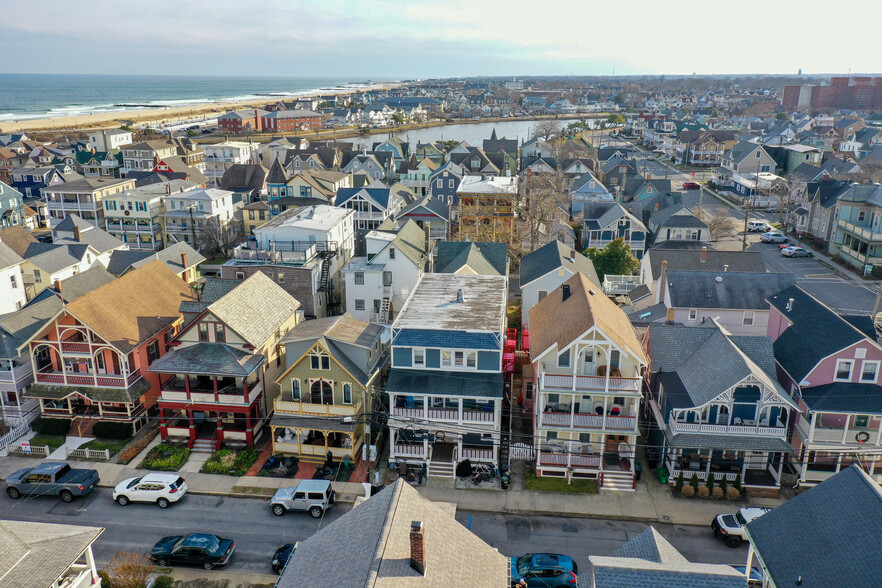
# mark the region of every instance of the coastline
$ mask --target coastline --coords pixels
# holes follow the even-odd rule
[[[24,131],[40,132],[53,131],[67,131],[74,132],[116,128],[123,124],[130,124],[138,126],[147,126],[223,114],[227,111],[264,106],[273,102],[271,96],[259,100],[220,102],[212,102],[182,106],[118,111],[66,117],[29,119],[20,121],[0,121],[0,133],[6,134]],[[397,83],[373,84],[361,91],[371,91],[386,90],[398,87]],[[299,99],[331,94],[338,95],[351,92],[336,91],[332,92],[324,92],[314,91],[295,97]],[[294,98],[279,97],[278,101],[290,100]]]

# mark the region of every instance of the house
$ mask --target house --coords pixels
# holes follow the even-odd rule
[[[428,158],[418,161],[414,155],[410,160],[402,163],[397,172],[401,182],[406,186],[410,187],[416,195],[421,196],[428,193],[432,175],[436,171],[438,166]]]
[[[714,320],[733,335],[749,335],[758,336],[766,333],[769,320],[769,305],[766,299],[795,284],[795,275],[787,273],[771,273],[684,271],[667,271],[662,300],[668,310],[668,320],[689,326],[696,326]]]
[[[882,441],[879,432],[882,425],[882,389],[879,385],[879,367],[882,362],[882,347],[876,341],[875,330],[869,317],[840,316],[796,285],[768,297],[771,308],[767,334],[773,338],[778,379],[800,407],[791,441],[796,453],[799,486],[810,486],[826,479],[853,463],[866,467],[870,473],[882,473],[882,461],[878,457]]]
[[[457,190],[464,174],[463,168],[457,164],[448,161],[436,169],[429,178],[429,192],[432,196],[449,206],[454,206],[458,204],[458,200],[456,198]]]
[[[76,213],[72,213],[53,229],[53,244],[60,245],[88,245],[96,254],[95,258],[102,266],[107,267],[111,254],[115,251],[128,249],[127,245],[112,235],[81,218]]]
[[[578,272],[584,274],[595,287],[600,287],[600,281],[591,260],[574,249],[565,246],[558,241],[554,241],[522,257],[520,263],[520,278],[519,282],[522,298],[522,323],[525,329],[529,326],[530,309]]]
[[[361,153],[363,152],[349,152],[344,153],[343,162],[341,166],[341,171],[355,175],[360,172],[367,173],[372,179],[383,179],[391,176],[392,168],[392,158],[391,153],[387,152]],[[379,157],[385,154],[385,158]]]
[[[836,224],[835,208],[839,195],[849,189],[849,183],[833,179],[822,175],[819,179],[803,183],[793,200],[798,204],[791,214],[791,224],[795,226],[798,232],[823,243],[829,242],[833,237],[833,229]]]
[[[414,221],[407,221],[399,227],[381,225],[378,229],[368,232],[365,237],[366,256],[353,257],[341,272],[345,287],[347,312],[358,320],[390,325],[398,311],[402,308],[424,272],[429,269],[429,254],[433,243],[427,239],[426,234]]]
[[[613,241],[620,238],[628,245],[633,256],[638,260],[642,258],[646,247],[648,230],[644,224],[617,202],[597,202],[583,205],[583,224],[582,241],[586,248],[594,248],[603,249]]]
[[[254,238],[253,232],[255,228],[261,226],[270,219],[270,205],[265,201],[257,201],[242,207],[243,223],[243,232],[246,237],[250,238]]]
[[[256,109],[233,111],[228,112],[218,117],[218,132],[223,133],[237,134],[259,132],[263,131],[262,122],[262,117],[270,113],[260,108]]]
[[[102,130],[93,132],[88,134],[88,140],[91,148],[102,152],[115,151],[132,143],[132,131],[121,129]]]
[[[652,247],[670,248],[679,242],[701,243],[709,245],[712,240],[708,224],[682,205],[676,205],[664,208],[652,214],[649,218],[648,228],[653,234]]]
[[[431,502],[401,479],[383,490],[297,545],[276,584],[277,588],[292,588],[296,586],[309,586],[317,588],[334,588],[340,586],[360,586],[368,588],[459,586],[480,585],[502,587],[510,585],[511,561],[478,537],[455,519],[455,504]]]
[[[708,588],[744,588],[746,584],[745,576],[730,565],[695,563],[690,562],[654,528],[651,526],[639,534],[631,538],[609,556],[589,555],[588,588],[633,588],[651,586],[700,586]]]
[[[26,261],[7,245],[0,241],[0,316],[19,310],[28,301],[22,268]]]
[[[577,179],[573,183],[570,189],[570,193],[572,210],[573,215],[581,214],[586,203],[596,202],[600,201],[611,202],[616,199],[598,179],[589,171],[583,174]]]
[[[244,279],[256,272],[263,272],[275,281],[299,301],[306,318],[318,318],[338,314],[342,298],[342,279],[340,272],[354,253],[353,211],[324,205],[294,207],[254,229],[255,240],[234,249],[233,257],[220,267],[220,277],[227,279]]]
[[[166,210],[164,214],[165,222],[165,230],[170,240],[186,242],[197,250],[207,250],[218,247],[230,226],[236,209],[233,200],[233,192],[212,188],[175,192],[165,197]]]
[[[201,187],[207,185],[209,178],[199,169],[205,165],[200,161],[199,167],[187,164],[181,156],[175,155],[159,159],[159,157],[151,170],[137,172],[133,171],[128,172],[126,177],[135,179],[138,186],[144,185],[150,181],[151,177],[159,177],[161,182],[176,179],[189,181]]]
[[[397,223],[404,223],[410,220],[414,221],[420,228],[427,232],[430,240],[439,241],[448,239],[450,234],[450,206],[439,197],[435,197],[430,194],[419,199],[401,209],[396,218]]]
[[[161,182],[132,188],[103,199],[106,231],[123,242],[132,250],[157,251],[165,246],[165,225],[163,217],[166,209],[165,198],[175,193],[181,193],[196,189],[196,184],[187,180],[176,179],[165,182]]]
[[[160,391],[159,377],[146,369],[169,350],[169,343],[183,321],[177,307],[184,301],[196,301],[195,291],[161,262],[153,262],[89,292],[66,304],[47,325],[27,339],[36,382],[25,392],[24,398],[38,398],[42,417],[70,419],[80,436],[87,436],[93,423],[104,420],[131,424],[133,433],[148,423],[148,412],[155,404]]]
[[[91,246],[84,244],[71,245],[66,244],[34,243],[29,245],[22,256],[25,261],[22,267],[22,272],[27,296],[29,300],[34,298],[41,292],[55,283],[87,270],[96,264],[98,253]]]
[[[721,163],[721,167],[716,169],[717,175],[715,181],[723,186],[732,186],[733,176],[737,175],[744,176],[748,174],[774,173],[776,166],[775,161],[762,145],[757,144],[746,141],[740,141],[724,154]]]
[[[514,228],[515,208],[518,203],[518,183],[515,177],[479,175],[469,175],[463,177],[455,195],[459,201],[457,235],[460,240],[468,239],[481,240],[488,238],[492,241],[511,241],[514,236]]]
[[[122,154],[118,149],[114,151],[98,151],[94,150],[88,151],[77,151],[72,157],[64,159],[70,159],[81,173],[86,177],[101,178],[117,178],[120,176],[122,164]]]
[[[319,199],[333,205],[336,201],[337,192],[341,189],[352,187],[352,175],[340,172],[323,170],[318,168],[313,168],[299,173],[290,178],[285,185],[288,198],[300,198]],[[275,203],[271,203],[273,214],[279,213],[275,209]]]
[[[136,250],[116,250],[112,252],[107,265],[107,271],[117,277],[154,261],[161,261],[180,278],[191,285],[195,285],[200,277],[198,266],[207,259],[186,243],[179,242],[157,252]]]
[[[692,166],[721,166],[724,152],[734,146],[736,131],[716,130],[709,131],[695,130],[684,130],[679,133],[675,144],[674,161],[678,164]]]
[[[371,444],[371,423],[376,422],[372,415],[375,407],[377,381],[388,357],[388,345],[381,341],[384,327],[355,319],[349,312],[342,315],[301,322],[280,341],[285,348],[286,367],[275,379],[282,392],[275,402],[275,411],[271,423],[273,452],[291,455],[307,461],[324,461],[328,453],[339,460],[374,460],[374,455],[368,456],[367,451]]]
[[[489,464],[493,469],[498,465],[503,395],[503,339],[506,320],[507,276],[448,274],[424,274],[392,325],[391,353],[392,365],[386,388],[389,399],[389,460],[424,466],[429,477],[453,478],[458,464],[464,460]]]
[[[21,193],[14,189],[10,186],[0,181],[0,228],[3,228],[18,225],[25,226],[26,222],[25,205]]]
[[[504,243],[461,241],[441,241],[436,246],[434,260],[434,273],[507,276],[509,268],[508,246]]]
[[[149,171],[153,169],[158,161],[170,157],[177,155],[177,146],[164,140],[147,140],[121,147],[120,150],[122,154],[122,166],[120,170],[123,175],[133,171],[136,172]]]
[[[14,167],[8,172],[9,176],[9,185],[26,199],[40,197],[44,188],[58,186],[66,181],[63,174],[54,166],[42,166],[38,167]]]
[[[782,467],[793,451],[788,440],[788,431],[793,422],[791,413],[797,405],[776,380],[774,355],[771,338],[763,336],[734,336],[715,321],[708,321],[704,326],[694,327],[677,324],[650,324],[643,342],[651,363],[646,400],[654,425],[650,427],[649,444],[660,449],[655,459],[668,471],[670,484],[678,483],[681,476],[687,483],[695,476],[704,482],[712,475],[718,484],[723,478],[730,484],[737,482],[749,491],[776,495],[781,485]]]
[[[225,173],[230,167],[236,164],[244,164],[248,163],[255,164],[259,163],[258,158],[258,145],[252,142],[234,141],[225,141],[217,144],[206,144],[202,146],[205,152],[203,160],[205,168],[204,175],[217,187]]]
[[[224,171],[219,183],[220,189],[234,192],[234,202],[240,202],[249,203],[261,200],[266,193],[266,184],[267,170],[261,164],[247,163],[241,163],[232,165]]]
[[[745,534],[750,543],[746,564],[748,569],[758,564],[764,577],[764,586],[775,588],[797,585],[806,588],[820,588],[839,585],[867,588],[877,585],[882,569],[875,545],[878,534],[877,522],[882,518],[882,491],[877,479],[866,473],[862,466],[856,464],[745,525]]]
[[[82,588],[100,586],[102,580],[98,573],[92,545],[103,532],[104,528],[52,523],[0,520],[0,525],[6,544],[0,564],[4,572],[0,584],[4,588],[27,586],[38,588],[52,588],[61,587]]]
[[[46,187],[41,191],[47,204],[50,216],[50,226],[54,229],[69,214],[74,213],[101,229],[105,229],[105,208],[104,199],[109,197],[135,188],[135,180],[122,178],[118,179],[114,178],[85,178]]]
[[[833,234],[827,249],[831,254],[836,255],[851,266],[863,270],[868,267],[873,268],[882,262],[882,229],[879,224],[882,220],[882,187],[878,184],[852,184],[837,195],[834,209]]]
[[[199,300],[182,302],[180,310],[188,319],[170,344],[174,348],[154,362],[147,370],[159,377],[161,393],[158,400],[162,440],[185,440],[189,448],[219,449],[223,445],[244,445],[251,447],[269,420],[274,400],[281,390],[275,380],[282,370],[283,356],[281,341],[285,334],[297,325],[300,303],[263,273],[257,272],[241,282],[213,284],[208,280]]]
[[[348,188],[337,190],[336,206],[349,210],[354,211],[354,224],[356,232],[356,253],[360,255],[364,254],[364,240],[367,233],[377,228],[387,219],[395,217],[404,205],[404,200],[396,193],[381,184],[377,186],[371,184],[362,188]]]
[[[647,363],[643,350],[625,314],[584,273],[576,273],[532,308],[530,314],[534,403],[534,445],[536,449],[536,472],[538,476],[596,479],[600,489],[632,490],[635,486],[634,455],[639,430],[637,425],[641,400],[641,370]]]
[[[265,113],[260,116],[261,122],[261,130],[264,132],[293,132],[313,130],[324,127],[324,119],[323,114],[304,109],[296,109],[294,110],[281,110]]]

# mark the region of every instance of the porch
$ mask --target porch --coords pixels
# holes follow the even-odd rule
[[[499,443],[498,434],[489,433],[466,433],[460,434],[422,429],[409,428],[390,429],[390,461],[427,464],[429,475],[439,475],[443,477],[453,477],[456,465],[467,459],[473,462],[487,463],[493,466],[497,465],[497,452]]]
[[[215,451],[225,445],[253,447],[255,440],[263,426],[259,405],[246,408],[229,406],[209,409],[203,406],[198,409],[188,408],[176,408],[160,402],[160,433],[163,441],[177,441],[185,443],[192,449],[197,439],[210,441]]]
[[[637,433],[637,412],[639,408],[639,398],[593,395],[584,395],[549,393],[542,391],[539,396],[538,426],[545,428],[562,428],[586,430],[613,430]]]
[[[329,453],[333,459],[354,461],[360,456],[364,442],[365,425],[361,423],[343,423],[341,417],[303,417],[284,414],[276,414],[271,421],[273,452],[297,456],[302,461],[323,462]]]
[[[731,451],[716,449],[683,449],[670,449],[663,463],[669,474],[669,483],[675,484],[681,473],[686,484],[695,476],[700,482],[706,482],[712,475],[717,483],[724,479],[730,484],[738,480],[743,488],[769,488],[778,489],[785,458],[785,452],[759,451]]]
[[[57,325],[55,333],[57,339],[47,338],[33,340],[30,345],[30,357],[37,384],[127,388],[142,377],[139,369],[133,369],[135,358],[133,354],[126,355],[116,350],[87,328],[81,325],[61,323]]]

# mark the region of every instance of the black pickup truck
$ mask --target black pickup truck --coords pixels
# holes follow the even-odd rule
[[[65,502],[71,502],[75,496],[82,496],[90,493],[99,482],[98,472],[93,469],[73,469],[66,462],[45,462],[35,467],[19,470],[10,475],[6,481],[6,492],[10,498],[17,499],[24,495],[33,496],[45,495],[58,496]]]

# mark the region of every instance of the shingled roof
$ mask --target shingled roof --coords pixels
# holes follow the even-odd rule
[[[539,278],[560,268],[564,268],[575,274],[580,272],[587,276],[590,281],[599,287],[600,281],[592,261],[587,257],[576,251],[566,246],[557,239],[522,257],[520,265],[520,284],[522,288]]]
[[[3,572],[0,582],[0,588],[15,588],[27,586],[38,587],[51,587],[98,537],[103,532],[104,528],[35,522],[13,521],[5,520],[0,523],[0,568]]]

